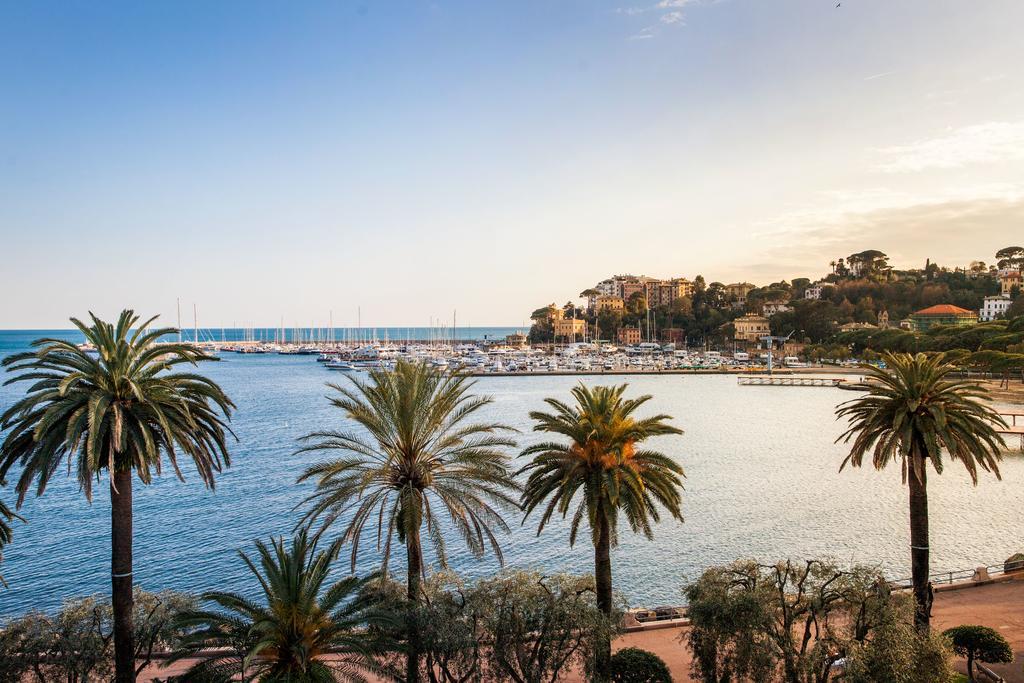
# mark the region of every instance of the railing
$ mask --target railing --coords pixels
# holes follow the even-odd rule
[[[938,572],[930,574],[929,579],[933,585],[946,585],[973,580],[976,575],[978,568]],[[1006,574],[1007,562],[984,567],[989,578]],[[888,581],[889,585],[894,588],[912,588],[912,577]],[[1010,573],[1024,569],[1024,562],[1020,563],[1009,563]]]

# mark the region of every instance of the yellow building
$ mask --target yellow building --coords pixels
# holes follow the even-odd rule
[[[733,322],[735,330],[734,340],[755,343],[759,342],[761,337],[769,335],[770,331],[769,320],[763,316],[748,314],[735,319]]]
[[[1020,271],[1007,271],[1001,273],[999,277],[1001,285],[1001,294],[1004,296],[1010,296],[1012,289],[1016,286],[1019,290],[1024,289],[1022,286],[1022,275]]]
[[[583,337],[586,331],[586,321],[581,319],[564,318],[553,322],[554,334],[556,339],[561,338],[570,339],[576,337]]]
[[[606,310],[619,311],[624,311],[624,302],[622,298],[617,296],[602,295],[597,297],[596,302],[596,310],[599,312]]]
[[[618,329],[617,339],[618,343],[625,345],[632,345],[639,344],[641,340],[641,333],[639,328],[631,327],[626,327]]]
[[[727,297],[741,301],[745,301],[746,297],[749,293],[751,291],[756,288],[753,284],[744,282],[742,283],[734,283],[726,285],[724,289]]]

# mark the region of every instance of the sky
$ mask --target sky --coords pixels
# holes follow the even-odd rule
[[[566,301],[610,274],[625,273],[760,283],[825,274],[830,260],[869,248],[885,251],[897,267],[921,266],[926,258],[951,266],[993,260],[995,250],[1024,240],[1024,2],[1016,0],[829,0],[549,0],[505,2],[245,2],[0,2],[0,328],[67,327],[67,317],[133,308],[173,324],[176,301],[198,308],[200,325],[326,325],[355,325],[359,309],[365,326],[414,326],[457,313],[460,325],[521,325],[541,304]]]

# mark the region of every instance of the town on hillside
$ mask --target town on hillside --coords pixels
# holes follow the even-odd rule
[[[1024,297],[1020,296],[1024,266],[1024,247],[1013,246],[998,250],[993,263],[974,261],[969,266],[951,268],[927,261],[922,267],[903,270],[892,267],[885,252],[870,249],[831,261],[828,273],[815,281],[804,277],[767,284],[707,282],[703,276],[664,279],[632,275],[614,275],[580,292],[579,297],[560,306],[553,303],[532,311],[529,342],[533,344],[566,344],[600,341],[626,346],[671,344],[677,347],[745,351],[762,348],[766,336],[787,338],[785,351],[815,360],[848,358],[853,353],[870,356],[871,352],[919,347],[922,335],[938,335],[1024,315]]]

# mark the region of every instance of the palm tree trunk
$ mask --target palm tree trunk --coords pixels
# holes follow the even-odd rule
[[[598,538],[595,547],[595,572],[596,594],[598,608],[607,616],[611,616],[612,610],[612,572],[610,556],[611,532],[607,517],[599,513],[598,517],[599,521]],[[595,681],[600,682],[610,681],[611,644],[607,633],[603,633],[601,641],[597,643],[595,660]]]
[[[112,552],[111,557],[112,579],[112,602],[114,623],[115,683],[134,683],[135,677],[133,626],[133,569],[132,542],[133,530],[132,474],[131,470],[113,472],[111,484],[111,508]]]
[[[407,617],[407,655],[406,678],[407,683],[419,683],[420,677],[419,667],[421,656],[421,648],[416,608],[420,598],[422,566],[422,552],[418,529],[414,534],[409,536],[406,541],[407,555],[407,597],[409,605],[409,611]]]
[[[915,627],[922,632],[929,631],[932,595],[929,580],[929,533],[928,524],[927,477],[924,464],[921,464],[919,476],[915,468],[911,465],[909,475],[912,577],[915,606]],[[921,456],[911,455],[916,458]]]

